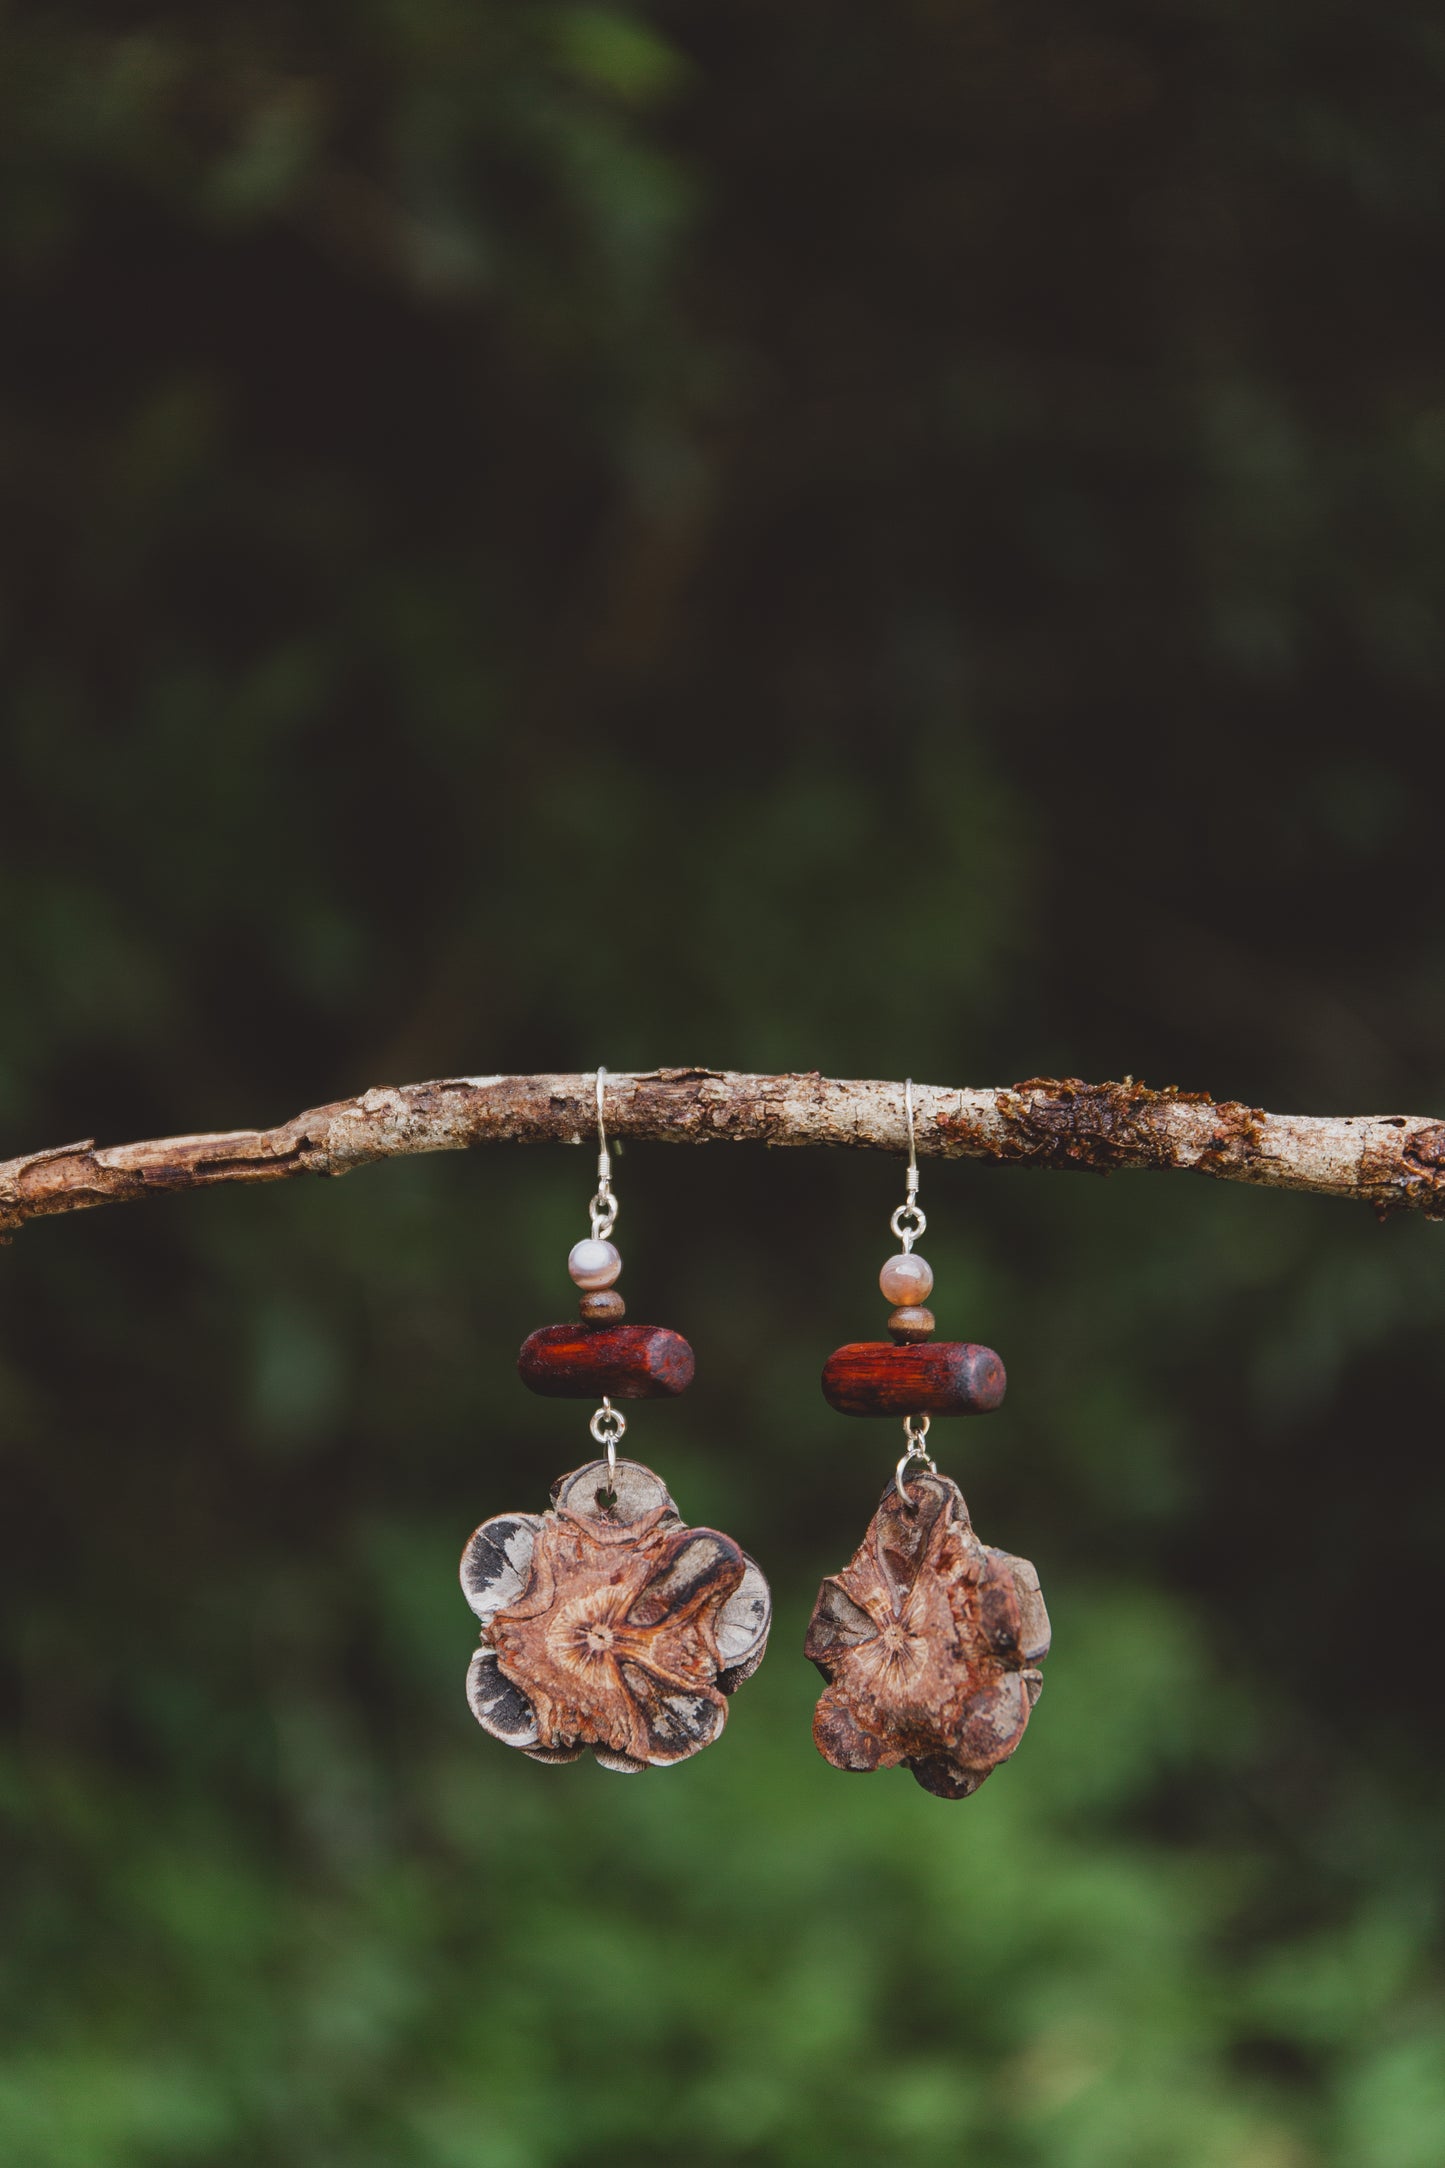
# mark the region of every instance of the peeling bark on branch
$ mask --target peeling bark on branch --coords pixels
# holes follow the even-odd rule
[[[1128,1168],[1193,1170],[1216,1178],[1363,1200],[1381,1210],[1416,1209],[1445,1219],[1445,1122],[1414,1116],[1333,1118],[1281,1115],[1199,1093],[1154,1090],[1133,1081],[1100,1084],[1036,1078],[1004,1088],[914,1087],[919,1155],[1107,1172]],[[177,1137],[99,1149],[89,1140],[0,1163],[0,1241],[30,1219],[219,1183],[342,1174],[380,1158],[498,1142],[589,1144],[595,1134],[593,1073],[455,1079],[372,1090],[264,1130]],[[677,1069],[607,1076],[608,1132],[619,1138],[675,1143],[738,1142],[876,1150],[900,1156],[906,1149],[904,1087],[898,1082],[828,1080],[815,1073],[772,1076]]]

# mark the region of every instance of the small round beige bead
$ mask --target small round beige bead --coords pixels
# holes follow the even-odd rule
[[[882,1293],[890,1303],[900,1307],[918,1306],[925,1302],[933,1286],[933,1274],[926,1260],[915,1253],[901,1253],[887,1260],[880,1273],[879,1282]]]
[[[611,1287],[619,1277],[622,1267],[620,1252],[610,1240],[585,1238],[574,1245],[568,1257],[568,1271],[575,1284],[584,1291],[596,1291]]]

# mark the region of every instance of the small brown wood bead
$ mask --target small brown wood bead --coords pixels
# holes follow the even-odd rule
[[[896,1342],[902,1344],[922,1342],[931,1336],[935,1328],[935,1319],[931,1310],[921,1305],[898,1306],[890,1312],[887,1323],[890,1336]]]
[[[526,1386],[544,1397],[639,1399],[676,1396],[692,1382],[695,1364],[691,1345],[680,1335],[665,1328],[646,1325],[614,1324],[590,1325],[581,1321],[538,1329],[526,1340],[518,1356],[518,1370]]]
[[[625,1317],[626,1307],[624,1299],[615,1289],[593,1291],[583,1294],[579,1304],[579,1314],[582,1321],[591,1326],[619,1322]]]
[[[1006,1387],[1005,1366],[994,1351],[976,1344],[939,1342],[897,1345],[886,1343],[852,1343],[833,1352],[824,1368],[821,1385],[825,1399],[836,1411],[857,1415],[952,1415],[990,1412],[1002,1403]]]

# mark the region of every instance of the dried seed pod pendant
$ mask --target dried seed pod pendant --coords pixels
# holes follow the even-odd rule
[[[728,1535],[684,1525],[664,1483],[648,1467],[616,1457],[626,1424],[611,1400],[675,1396],[692,1381],[694,1356],[685,1338],[664,1328],[625,1325],[625,1305],[615,1289],[622,1259],[610,1238],[619,1207],[611,1186],[603,1107],[606,1071],[597,1071],[598,1188],[591,1204],[591,1235],[573,1247],[567,1268],[582,1292],[580,1324],[550,1326],[532,1334],[519,1353],[518,1369],[531,1390],[550,1397],[602,1398],[588,1427],[605,1454],[554,1481],[551,1511],[496,1515],[476,1528],[462,1556],[461,1587],[483,1630],[467,1676],[468,1699],[476,1718],[492,1736],[542,1762],[573,1761],[588,1747],[603,1767],[624,1773],[681,1762],[713,1741],[724,1728],[728,1696],[762,1661],[771,1619],[771,1594],[759,1568]]]
[[[931,1416],[988,1412],[1002,1404],[1006,1382],[1003,1364],[991,1350],[967,1344],[928,1344],[935,1320],[925,1304],[934,1276],[913,1245],[927,1224],[920,1208],[911,1079],[906,1088],[909,1159],[907,1196],[889,1222],[902,1247],[879,1274],[882,1291],[895,1306],[888,1320],[891,1343],[858,1343],[837,1350],[823,1369],[823,1395],[836,1410],[851,1414],[903,1413],[907,1445],[861,1545],[845,1570],[824,1580],[808,1629],[804,1651],[828,1682],[815,1713],[814,1739],[825,1760],[858,1772],[905,1765],[925,1789],[949,1800],[967,1797],[1018,1747],[1042,1683],[1038,1666],[1049,1651],[1049,1622],[1034,1566],[978,1541],[958,1485],[938,1473],[925,1443]]]

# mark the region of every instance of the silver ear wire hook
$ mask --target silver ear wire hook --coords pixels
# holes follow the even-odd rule
[[[919,1174],[916,1155],[916,1136],[912,1081],[910,1076],[905,1082],[905,1103],[909,1149],[905,1203],[895,1210],[890,1219],[890,1227],[906,1255],[926,1228],[926,1217],[918,1204]]]
[[[604,1119],[604,1092],[607,1076],[606,1068],[599,1066],[596,1075],[596,1104],[598,1135],[598,1188],[590,1204],[591,1232],[593,1240],[605,1239],[609,1236],[618,1216],[619,1204],[611,1188],[610,1174],[611,1164]]]

